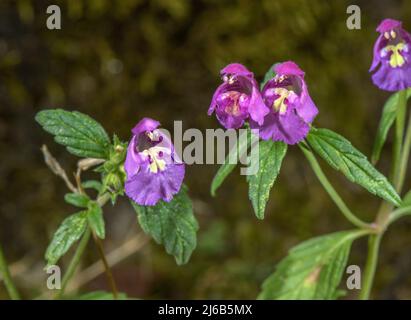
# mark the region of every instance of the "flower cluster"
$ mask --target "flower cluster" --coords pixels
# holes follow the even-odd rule
[[[318,109],[310,97],[304,77],[305,73],[295,62],[289,61],[277,64],[273,68],[274,76],[266,82],[261,90],[251,71],[241,64],[232,62],[220,71],[222,82],[215,92],[208,110],[208,115],[215,113],[219,122],[227,129],[241,128],[247,121],[252,129],[258,129],[260,138],[264,140],[281,141],[290,145],[298,143],[306,137],[310,130],[311,124],[318,113]],[[159,200],[170,201],[181,187],[185,171],[184,165],[176,156],[170,139],[159,130],[159,122],[144,117],[132,130],[133,135],[129,144],[124,168],[126,173],[125,192],[136,203],[149,206],[157,204]],[[374,57],[370,70],[374,84],[383,90],[398,91],[411,87],[411,35],[403,29],[401,22],[393,19],[384,19],[376,30],[380,33],[374,47]]]
[[[264,140],[282,141],[288,144],[296,144],[305,138],[309,131],[311,123],[317,114],[318,110],[309,95],[307,86],[304,80],[304,73],[297,64],[291,61],[274,65],[275,76],[265,84],[261,92],[251,72],[241,64],[230,64],[221,71],[223,83],[217,89],[212,99],[208,114],[211,115],[215,110],[217,118],[225,128],[240,128],[244,123],[249,118],[250,127],[259,130],[260,137]]]

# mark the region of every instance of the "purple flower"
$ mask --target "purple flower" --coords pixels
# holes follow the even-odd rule
[[[308,91],[307,86],[304,80],[304,72],[300,69],[298,65],[291,61],[274,65],[275,77],[267,82],[263,88],[262,95],[265,103],[270,109],[270,113],[265,117],[262,125],[250,120],[250,125],[252,129],[259,129],[259,135],[264,140],[282,141],[288,144],[295,144],[304,139],[310,130],[310,124],[314,119],[318,112],[317,108],[310,97]]]
[[[411,35],[402,28],[402,22],[391,19],[385,19],[380,24],[376,30],[380,34],[374,46],[374,55],[372,64],[369,72],[375,72],[372,76],[373,83],[381,89],[389,91],[399,91],[411,87]]]
[[[169,202],[180,189],[182,184],[185,172],[185,167],[175,154],[174,147],[167,135],[159,130],[160,123],[150,118],[143,118],[132,130],[133,135],[127,149],[127,154],[124,167],[127,177],[125,184],[125,191],[128,197],[140,205],[151,206],[156,204],[160,199]]]
[[[250,118],[256,122],[262,124],[264,117],[269,111],[263,101],[256,81],[252,73],[244,66],[238,63],[234,63],[228,65],[220,72],[223,82],[217,89],[214,94],[207,114],[210,115],[215,111],[218,121],[226,128],[238,128],[242,127],[246,119]]]

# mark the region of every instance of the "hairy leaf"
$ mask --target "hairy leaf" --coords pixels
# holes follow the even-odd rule
[[[287,150],[287,145],[281,141],[276,142],[270,141],[261,141],[259,145],[259,168],[257,174],[246,176],[249,184],[249,197],[252,203],[256,215],[258,219],[264,219],[265,207],[268,200],[270,191],[279,173],[283,159]]]
[[[150,235],[158,244],[163,244],[167,253],[173,255],[178,265],[187,263],[192,253],[196,246],[196,235],[198,228],[198,224],[193,214],[192,205],[191,201],[187,194],[185,186],[183,186],[179,193],[175,195],[171,202],[160,201],[156,206],[141,206],[133,202],[132,204],[136,211],[139,223],[144,232]]]
[[[35,118],[38,123],[42,126],[44,130],[52,134],[56,142],[65,146],[70,153],[80,157],[85,157],[107,159],[109,152],[110,140],[107,134],[101,125],[97,121],[86,115],[76,111],[71,112],[60,109],[52,109],[40,111]]]
[[[46,252],[45,257],[49,265],[54,265],[84,233],[86,229],[87,225],[87,211],[83,211],[72,215],[65,219],[55,233],[51,242],[48,247]]]
[[[88,204],[90,200],[88,196],[84,194],[74,193],[67,193],[64,198],[66,202],[74,206],[82,208],[87,208]]]
[[[385,176],[375,169],[363,154],[353,147],[349,141],[340,135],[328,129],[318,129],[312,128],[307,138],[310,145],[327,163],[335,169],[340,171],[351,181],[362,186],[370,192],[388,201],[397,206],[401,203],[400,197]]]
[[[94,201],[93,201],[89,203],[88,209],[88,213],[87,215],[89,224],[91,228],[99,238],[104,239],[105,237],[105,225],[102,208]]]
[[[98,192],[100,192],[102,188],[102,183],[100,181],[94,180],[89,180],[82,183],[82,187],[85,189],[93,189],[97,191]]]
[[[287,257],[278,264],[274,273],[264,281],[259,299],[275,299],[279,300],[298,299],[334,299],[339,295],[338,286],[341,280],[347,261],[352,241],[365,234],[364,231],[343,231],[310,239],[302,243],[291,249]]]
[[[395,120],[399,96],[399,91],[391,95],[384,105],[383,110],[378,129],[377,134],[374,145],[371,158],[372,162],[375,163],[379,160],[381,151],[384,145],[389,131]],[[407,99],[411,98],[411,89],[407,89]]]
[[[411,190],[409,190],[405,195],[402,202],[401,207],[406,207],[411,206]]]

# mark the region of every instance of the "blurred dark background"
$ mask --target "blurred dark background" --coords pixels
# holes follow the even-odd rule
[[[144,116],[155,118],[172,131],[173,120],[182,120],[184,128],[218,128],[218,121],[206,114],[212,94],[219,83],[219,69],[231,62],[241,62],[251,69],[259,80],[274,62],[294,60],[304,69],[311,96],[321,111],[314,124],[340,132],[366,154],[370,154],[383,103],[389,95],[373,86],[368,72],[378,23],[387,17],[403,20],[406,28],[411,31],[411,1],[333,1],[283,0],[279,1],[163,0],[95,0],[57,1],[1,0],[0,7],[0,237],[18,286],[27,299],[47,292],[43,256],[48,242],[60,222],[75,209],[62,202],[67,189],[60,179],[52,174],[43,162],[40,147],[44,142],[69,173],[74,171],[77,159],[55,143],[33,120],[35,113],[42,109],[59,107],[84,112],[101,122],[110,134],[114,132],[128,141],[131,127]],[[105,217],[109,229],[104,250],[124,255],[113,268],[120,290],[133,297],[147,298],[256,298],[261,284],[290,247],[313,236],[350,228],[321,187],[298,149],[290,149],[271,195],[265,221],[257,221],[248,200],[246,180],[237,172],[228,178],[214,199],[209,195],[209,186],[218,166],[194,165],[187,169],[186,179],[200,225],[198,246],[188,264],[180,267],[156,244],[139,237],[128,246],[121,246],[141,232],[136,222],[135,214],[124,198],[115,208],[107,206]],[[374,291],[374,298],[411,299],[411,221],[404,219],[394,225],[384,238]],[[364,191],[322,165],[350,206],[365,220],[372,220],[380,203]],[[58,4],[62,11],[62,30],[46,29],[46,7],[52,4]],[[349,4],[358,4],[362,11],[362,30],[348,30],[346,9]],[[76,278],[78,291],[108,290],[104,276],[98,273],[89,282]],[[361,240],[353,246],[350,263],[363,266],[366,253],[366,240]],[[83,270],[98,259],[94,245],[90,243],[82,265]],[[391,136],[378,167],[385,174],[389,169]],[[0,283],[0,298],[7,298],[4,288]],[[348,292],[348,298],[355,297],[356,292]],[[405,189],[411,187],[408,179]]]

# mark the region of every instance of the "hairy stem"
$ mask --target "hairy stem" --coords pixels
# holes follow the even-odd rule
[[[396,189],[400,192],[402,189],[404,182],[404,181],[406,174],[409,156],[410,151],[411,147],[411,112],[410,114],[405,137],[400,160],[398,171],[398,176],[397,181],[395,185]]]
[[[403,147],[403,143],[407,98],[407,91],[402,89],[399,93],[398,102],[396,112],[396,122],[395,137],[393,151],[393,163],[391,175],[394,185],[398,193],[401,193],[403,183],[406,172],[406,168],[408,160],[411,143],[411,118],[407,131],[407,138]],[[359,296],[363,300],[369,299],[370,294],[374,279],[378,258],[380,242],[383,235],[387,227],[391,220],[391,213],[393,206],[385,202],[383,202],[377,215],[375,224],[376,223],[379,233],[376,235],[371,235],[369,239],[368,252],[364,276],[364,284]]]
[[[368,300],[370,295],[371,290],[375,274],[377,265],[379,248],[381,240],[383,234],[381,233],[376,235],[370,235],[369,237],[368,252],[366,264],[366,268],[364,274],[364,278],[362,288],[359,297],[362,300]]]
[[[116,284],[110,267],[105,256],[103,247],[101,242],[99,238],[93,233],[93,238],[97,247],[99,254],[104,266],[106,275],[107,276],[107,280],[113,294],[114,299],[118,300],[118,292]]]
[[[322,170],[317,160],[314,155],[308,147],[300,144],[300,147],[310,164],[314,172],[322,185],[332,199],[345,217],[354,225],[360,228],[365,229],[371,229],[372,227],[371,225],[364,222],[355,216],[348,207],[333,187],[326,176]]]
[[[20,296],[14,284],[10,274],[9,270],[1,245],[0,246],[0,274],[2,275],[5,286],[7,291],[9,295],[12,300],[19,300]]]
[[[73,276],[81,260],[81,258],[86,248],[90,238],[91,232],[90,228],[87,228],[77,248],[75,253],[72,258],[70,262],[66,272],[63,277],[62,282],[61,288],[55,298],[60,299],[63,295],[69,281]]]

